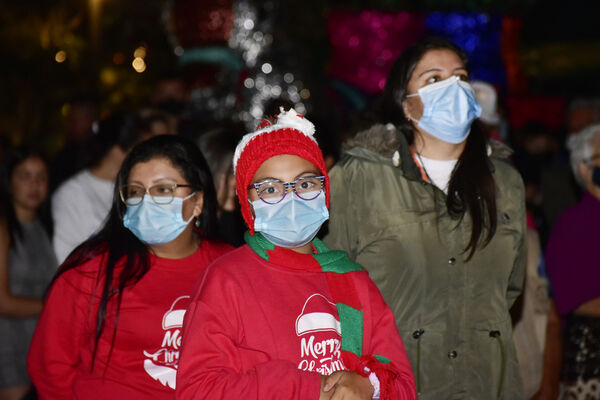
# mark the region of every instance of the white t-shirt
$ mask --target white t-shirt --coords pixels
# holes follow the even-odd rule
[[[447,194],[450,177],[453,170],[458,160],[435,160],[418,155],[415,157],[421,166],[425,171],[431,182],[445,193]]]
[[[87,239],[101,228],[107,216],[112,204],[114,182],[98,178],[87,169],[78,173],[60,185],[52,197],[52,214],[54,226],[53,246],[59,263],[62,263],[72,250],[78,245]]]

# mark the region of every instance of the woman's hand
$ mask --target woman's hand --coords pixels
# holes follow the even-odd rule
[[[330,400],[332,396],[335,391],[332,384],[331,383],[327,384],[329,376],[325,375],[321,375],[321,387],[319,400]],[[325,388],[327,388],[327,391],[325,391]]]
[[[327,376],[322,376],[322,387],[320,400],[330,399],[333,400],[368,400],[372,399],[374,389],[368,378],[362,376],[354,372],[348,371],[339,371]],[[331,397],[323,397],[327,395]]]

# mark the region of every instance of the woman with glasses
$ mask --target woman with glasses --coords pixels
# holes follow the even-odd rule
[[[181,359],[179,364],[177,399],[242,399],[253,400],[284,399],[415,399],[413,376],[391,313],[375,286],[360,266],[348,260],[344,252],[330,250],[314,236],[328,216],[328,179],[322,154],[314,138],[314,125],[292,110],[280,113],[275,124],[264,120],[258,130],[243,137],[234,154],[234,169],[242,214],[249,228],[245,238],[247,243],[213,263],[206,271],[189,307],[184,328]]]
[[[28,359],[28,369],[40,397],[46,399],[80,398],[85,399],[109,398],[146,399],[174,398],[183,320],[196,280],[208,264],[229,250],[231,246],[210,240],[214,233],[216,202],[213,184],[208,167],[200,151],[192,142],[176,136],[165,135],[155,137],[139,144],[127,155],[117,176],[112,207],[104,227],[96,234],[76,248],[61,267],[51,287],[35,333]]]
[[[525,241],[525,205],[522,179],[505,158],[510,152],[500,143],[487,141],[477,119],[481,112],[469,83],[468,59],[464,51],[446,38],[426,37],[412,45],[395,62],[369,125],[346,144],[346,152],[331,172],[331,217],[326,244],[348,251],[350,258],[365,266],[393,311],[415,374],[419,399],[523,399],[522,388],[509,311],[522,290],[526,258]]]

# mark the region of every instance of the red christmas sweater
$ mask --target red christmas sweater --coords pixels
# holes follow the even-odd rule
[[[314,257],[278,247],[268,252],[267,261],[248,246],[244,245],[218,260],[207,269],[189,306],[184,323],[182,351],[178,372],[177,399],[241,399],[248,400],[287,399],[318,399],[320,394],[320,376],[348,369],[341,357],[340,319],[326,275]],[[365,270],[345,273],[353,282],[362,305],[363,329],[362,354],[379,354],[391,360],[397,373],[391,384],[396,399],[416,399],[413,374],[392,314]]]
[[[97,287],[97,278],[103,257],[99,256],[80,266],[64,273],[54,282],[41,315],[32,341],[28,358],[28,371],[41,399],[174,399],[175,380],[181,343],[181,331],[184,315],[197,280],[207,265],[231,249],[229,245],[204,240],[198,250],[191,256],[181,259],[165,259],[150,255],[150,269],[139,282],[124,290],[112,354],[108,357],[114,330],[114,302],[108,307],[106,325],[102,336],[99,341],[93,371],[92,358],[95,329],[95,319],[101,287]]]

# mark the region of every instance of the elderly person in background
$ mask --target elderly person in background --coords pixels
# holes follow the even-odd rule
[[[561,336],[561,321],[557,318],[549,318],[547,334],[545,378],[541,390],[557,391],[558,373],[560,368],[560,399],[581,399],[600,398],[600,259],[597,254],[600,241],[600,124],[595,124],[570,137],[566,143],[570,153],[571,166],[577,180],[585,192],[580,202],[563,213],[554,227],[546,249],[546,262],[553,293],[556,313],[564,323]],[[562,353],[562,368],[560,357]]]

